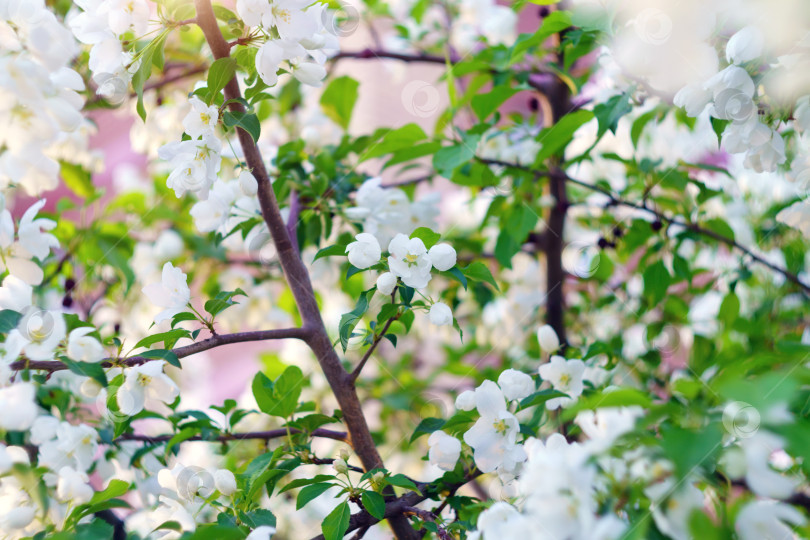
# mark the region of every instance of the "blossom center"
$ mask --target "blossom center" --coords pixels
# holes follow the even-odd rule
[[[497,433],[502,434],[506,433],[508,429],[508,427],[505,421],[506,420],[501,419],[493,423],[493,427]]]
[[[291,15],[290,10],[274,7],[272,10],[273,14],[276,19],[279,19],[288,24],[290,23]]]

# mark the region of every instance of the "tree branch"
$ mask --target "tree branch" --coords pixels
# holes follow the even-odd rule
[[[344,59],[370,60],[381,59],[390,59],[397,60],[408,63],[427,63],[441,65],[450,65],[454,66],[463,60],[456,55],[451,55],[446,58],[442,56],[419,53],[399,53],[378,49],[367,48],[361,51],[343,51],[337,54],[330,59],[335,62]],[[559,79],[553,71],[538,73],[528,72],[527,84],[542,93],[546,93],[549,89],[553,81]],[[530,75],[538,75],[548,79],[543,81],[533,80]],[[496,74],[501,73],[498,70],[493,68],[489,73]]]
[[[549,211],[548,229],[545,239],[545,248],[547,277],[546,290],[546,321],[554,330],[559,338],[563,352],[567,344],[564,316],[565,312],[564,297],[565,272],[562,263],[565,222],[569,204],[564,179],[551,177],[549,183],[550,193],[555,202]],[[552,113],[551,118],[553,126],[571,110],[571,92],[567,85],[558,78],[551,83],[547,94]],[[557,53],[557,62],[562,69],[565,60],[561,53]],[[565,29],[554,36],[561,42]]]
[[[475,157],[478,161],[488,164],[508,167],[551,178],[556,177],[591,191],[603,194],[609,198],[611,205],[618,205],[636,209],[647,213],[668,224],[682,227],[699,235],[711,238],[741,252],[756,262],[783,276],[789,281],[799,287],[806,294],[810,295],[810,286],[799,279],[797,275],[767,260],[733,239],[700,226],[696,223],[686,222],[676,218],[670,217],[663,213],[647,206],[643,203],[638,203],[620,198],[607,189],[568,176],[564,171],[557,169],[550,171],[542,171],[514,163],[497,160]]]
[[[182,358],[223,345],[246,342],[282,339],[295,339],[306,340],[310,334],[310,330],[305,328],[288,328],[234,333],[221,335],[216,335],[201,341],[172,349],[172,351],[178,358]],[[54,372],[68,369],[67,365],[60,361],[41,361],[17,360],[10,365],[12,370],[30,369]],[[110,358],[102,361],[100,365],[105,368],[120,366],[131,367],[159,359],[140,356],[134,356],[129,358],[117,359]]]
[[[237,127],[237,135],[247,163],[258,183],[258,197],[263,216],[278,252],[279,261],[305,327],[311,332],[307,337],[306,341],[316,357],[341,409],[350,437],[351,443],[366,470],[385,467],[372,437],[349,373],[344,369],[324,325],[308,272],[292,242],[278,206],[271,182],[258,147],[247,131]],[[220,32],[210,0],[195,0],[197,20],[215,59],[230,56],[230,47]],[[234,76],[223,89],[231,111],[244,112],[244,106],[238,100],[241,96],[238,80]],[[389,522],[397,538],[401,540],[415,540],[418,536],[403,516],[397,515]]]
[[[196,435],[183,440],[186,441],[201,441],[220,442],[250,440],[267,440],[284,437],[291,433],[295,434],[304,433],[303,431],[293,428],[288,429],[284,428],[274,430],[253,432],[223,434],[212,437],[205,437],[201,435]],[[168,434],[152,436],[141,434],[122,434],[112,442],[125,441],[137,441],[153,443],[159,443],[169,441],[175,434]],[[348,436],[345,432],[341,432],[318,428],[309,433],[313,437],[326,438],[346,442],[348,442]]]
[[[407,512],[413,512],[414,507],[418,504],[429,498],[437,492],[439,487],[442,491],[449,491],[453,493],[462,486],[481,475],[481,471],[474,469],[468,473],[462,481],[449,485],[436,485],[429,483],[417,483],[418,491],[411,491],[395,499],[386,502],[384,518],[389,520],[395,516],[403,516]],[[355,530],[367,528],[381,521],[364,510],[350,516],[349,526],[344,535]],[[324,540],[324,535],[318,535],[311,540]]]
[[[393,322],[399,318],[398,316],[389,318],[379,335],[376,336],[373,342],[359,363],[351,374],[351,380],[353,384],[359,376],[363,368],[383,338]]]

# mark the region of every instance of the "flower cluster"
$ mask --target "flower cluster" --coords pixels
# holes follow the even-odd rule
[[[674,98],[675,104],[684,108],[689,116],[698,117],[709,105],[709,114],[714,118],[729,122],[723,133],[723,148],[732,153],[745,153],[745,166],[760,172],[764,171],[773,172],[786,161],[784,140],[778,132],[759,119],[758,102],[755,82],[743,65],[762,56],[762,37],[754,27],[748,27],[741,30],[728,41],[726,55],[730,65],[703,83],[692,83],[680,90]]]
[[[137,38],[146,34],[149,26],[150,8],[146,0],[79,0],[74,3],[77,8],[70,13],[68,23],[74,35],[80,42],[91,46],[88,64],[97,87],[97,94],[115,104],[123,102],[128,96],[129,83],[139,64],[139,60],[129,51],[125,50],[122,41],[126,35],[133,35]]]
[[[400,234],[410,235],[416,228],[421,227],[433,228],[436,224],[435,219],[439,212],[437,206],[439,201],[438,194],[430,195],[412,203],[406,193],[398,188],[390,188],[382,187],[382,178],[374,177],[365,181],[356,192],[355,199],[355,206],[346,210],[346,215],[350,220],[362,222],[364,232],[375,236],[380,245],[388,244],[395,235]]]
[[[416,289],[424,289],[432,278],[431,270],[447,271],[455,267],[457,255],[453,247],[445,243],[435,244],[428,250],[421,238],[409,238],[400,232],[388,244],[387,271],[379,275],[376,282],[377,290],[384,295],[392,295],[401,279],[404,286]],[[381,263],[382,249],[376,237],[369,233],[356,234],[356,240],[346,246],[349,262],[359,269],[365,269]],[[433,302],[429,314],[432,323],[439,326],[452,324],[453,320],[451,309],[445,304],[440,302]]]
[[[79,93],[84,89],[84,83],[80,75],[70,67],[70,62],[79,51],[70,33],[41,0],[30,2],[5,2],[0,5],[0,33],[2,44],[0,55],[0,121],[3,127],[0,137],[0,187],[21,186],[29,195],[37,195],[57,187],[59,168],[57,147],[87,122],[80,113],[85,101]]]
[[[181,197],[187,192],[192,192],[205,201],[209,195],[209,191],[220,170],[222,142],[215,134],[215,129],[219,119],[219,111],[216,106],[208,105],[196,96],[191,96],[190,101],[191,109],[182,121],[185,132],[192,138],[187,140],[171,142],[161,147],[158,152],[160,158],[167,161],[172,170],[167,179],[167,186],[175,191],[176,197]]]
[[[337,29],[332,27],[332,20],[326,4],[320,3],[313,4],[303,0],[237,0],[236,10],[246,25],[257,28],[267,39],[259,48],[255,56],[256,69],[263,82],[268,86],[274,86],[278,81],[278,73],[283,64],[301,83],[313,86],[320,86],[326,75],[324,64],[328,54],[339,49],[336,32]]]

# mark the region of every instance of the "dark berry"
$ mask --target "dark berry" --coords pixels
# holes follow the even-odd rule
[[[609,246],[609,242],[603,237],[600,237],[598,241],[598,245],[600,249],[604,249]]]
[[[71,278],[67,278],[65,282],[65,290],[68,292],[72,291],[75,288],[76,284],[75,280]]]
[[[529,101],[528,103],[529,109],[533,112],[534,112],[538,111],[539,107],[539,102],[536,98],[532,97]]]
[[[661,230],[663,227],[663,223],[659,220],[655,220],[651,225],[652,230],[657,232]]]
[[[619,238],[623,237],[624,233],[623,229],[619,226],[615,226],[613,229],[613,236],[618,239]]]
[[[72,307],[73,303],[73,298],[68,294],[63,298],[62,305],[63,307],[68,309]]]

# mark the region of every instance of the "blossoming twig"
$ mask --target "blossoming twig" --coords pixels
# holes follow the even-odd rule
[[[297,339],[306,340],[310,332],[305,328],[288,328],[286,329],[279,329],[244,332],[212,336],[207,339],[185,346],[175,348],[171,351],[179,358],[185,357],[223,345],[246,342],[279,339]],[[67,365],[60,361],[35,361],[19,360],[10,365],[12,370],[30,369],[53,372],[69,369]],[[130,367],[143,364],[157,359],[138,356],[121,359],[106,359],[101,362],[101,367],[126,366]]]

